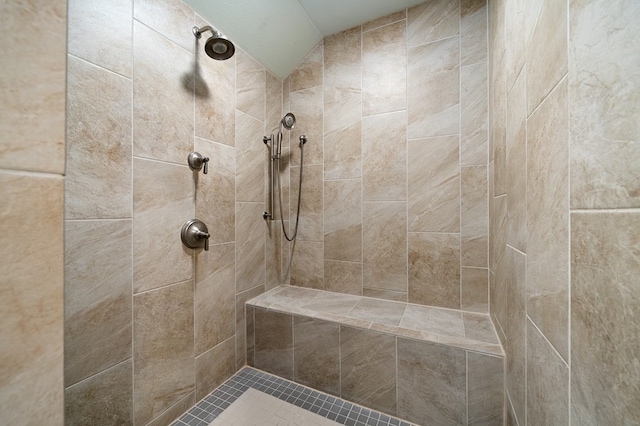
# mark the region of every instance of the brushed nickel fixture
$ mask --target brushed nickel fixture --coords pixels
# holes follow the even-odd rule
[[[209,158],[204,156],[200,153],[193,151],[188,156],[188,164],[192,171],[199,171],[204,167],[203,175],[208,173],[208,166]]]
[[[229,39],[220,32],[210,26],[205,26],[201,28],[195,26],[191,29],[194,35],[197,39],[201,39],[202,33],[209,31],[213,34],[205,43],[205,51],[208,56],[216,60],[225,60],[231,58],[235,52],[235,46]]]
[[[201,221],[197,219],[192,219],[186,222],[185,222],[181,230],[181,238],[183,243],[186,247],[194,249],[199,248],[204,248],[205,252],[209,250],[209,241],[210,235],[207,226]]]

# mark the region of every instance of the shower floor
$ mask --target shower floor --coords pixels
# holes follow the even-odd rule
[[[413,424],[357,405],[250,367],[245,367],[211,393],[173,423],[173,426],[247,426],[251,425],[268,426],[328,426],[341,425],[364,426],[409,426]]]

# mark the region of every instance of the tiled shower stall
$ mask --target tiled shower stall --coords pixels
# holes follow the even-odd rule
[[[619,424],[639,422],[640,373],[637,368],[640,255],[639,128],[640,54],[634,44],[640,7],[632,1],[433,0],[323,39],[283,82],[239,48],[229,61],[214,61],[204,55],[190,29],[206,21],[180,0],[111,0],[107,2],[57,0],[53,2],[7,2],[0,6],[2,95],[0,150],[1,322],[0,420],[12,424],[168,424],[246,363],[244,302],[282,284],[490,314],[505,351],[505,424]],[[280,222],[261,219],[268,193],[268,156],[262,137],[275,131],[284,112],[296,113],[297,127],[286,138],[282,177],[285,226],[293,227],[301,163],[297,136],[306,134],[299,238],[293,248],[281,237]],[[184,249],[178,235],[183,222],[196,217],[209,225],[210,251]],[[191,172],[185,160],[193,149],[211,158],[208,175]]]

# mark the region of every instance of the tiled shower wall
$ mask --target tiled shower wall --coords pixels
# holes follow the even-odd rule
[[[290,188],[289,211],[285,218],[293,229],[300,171],[299,134],[308,135],[304,153],[302,200],[299,235],[294,250],[289,279],[292,285],[482,312],[488,312],[488,171],[487,102],[487,10],[484,0],[436,0],[402,11],[325,38],[284,81],[285,107],[296,114],[299,122],[291,134]],[[281,275],[286,277],[286,260]],[[290,181],[285,170],[283,181]],[[285,261],[288,247],[283,245]]]
[[[245,364],[243,301],[264,291],[265,279],[264,254],[265,245],[263,164],[265,123],[276,121],[281,113],[282,83],[238,47],[233,59],[217,62],[207,57],[191,32],[193,24],[206,25],[192,10],[180,1],[124,0],[106,2],[73,0],[69,1],[67,159],[65,263],[65,424],[109,424],[162,425],[170,422]],[[209,251],[184,249],[179,234],[183,223],[196,216],[207,224],[211,235]],[[210,158],[209,174],[193,173],[185,161],[193,149]]]
[[[637,367],[638,322],[640,261],[640,204],[638,170],[640,127],[639,123],[640,56],[635,41],[640,8],[637,2],[617,1],[564,1],[548,0],[537,2],[495,0],[489,1],[490,101],[490,250],[491,314],[507,354],[507,416],[509,424],[582,424],[633,424],[639,422],[640,372]]]
[[[66,1],[56,0],[47,2],[25,1],[12,1],[0,3],[0,136],[0,424],[40,424],[63,425],[63,195],[65,160],[65,89]]]

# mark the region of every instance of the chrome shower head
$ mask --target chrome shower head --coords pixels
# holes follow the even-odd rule
[[[195,25],[192,30],[192,31],[196,38],[200,39],[203,32],[207,31],[211,31],[212,35],[205,43],[205,52],[210,57],[217,60],[225,60],[233,56],[235,52],[235,47],[233,43],[220,32],[209,26],[199,28]]]
[[[281,123],[286,129],[291,130],[295,125],[296,119],[293,113],[289,112],[281,119]]]

